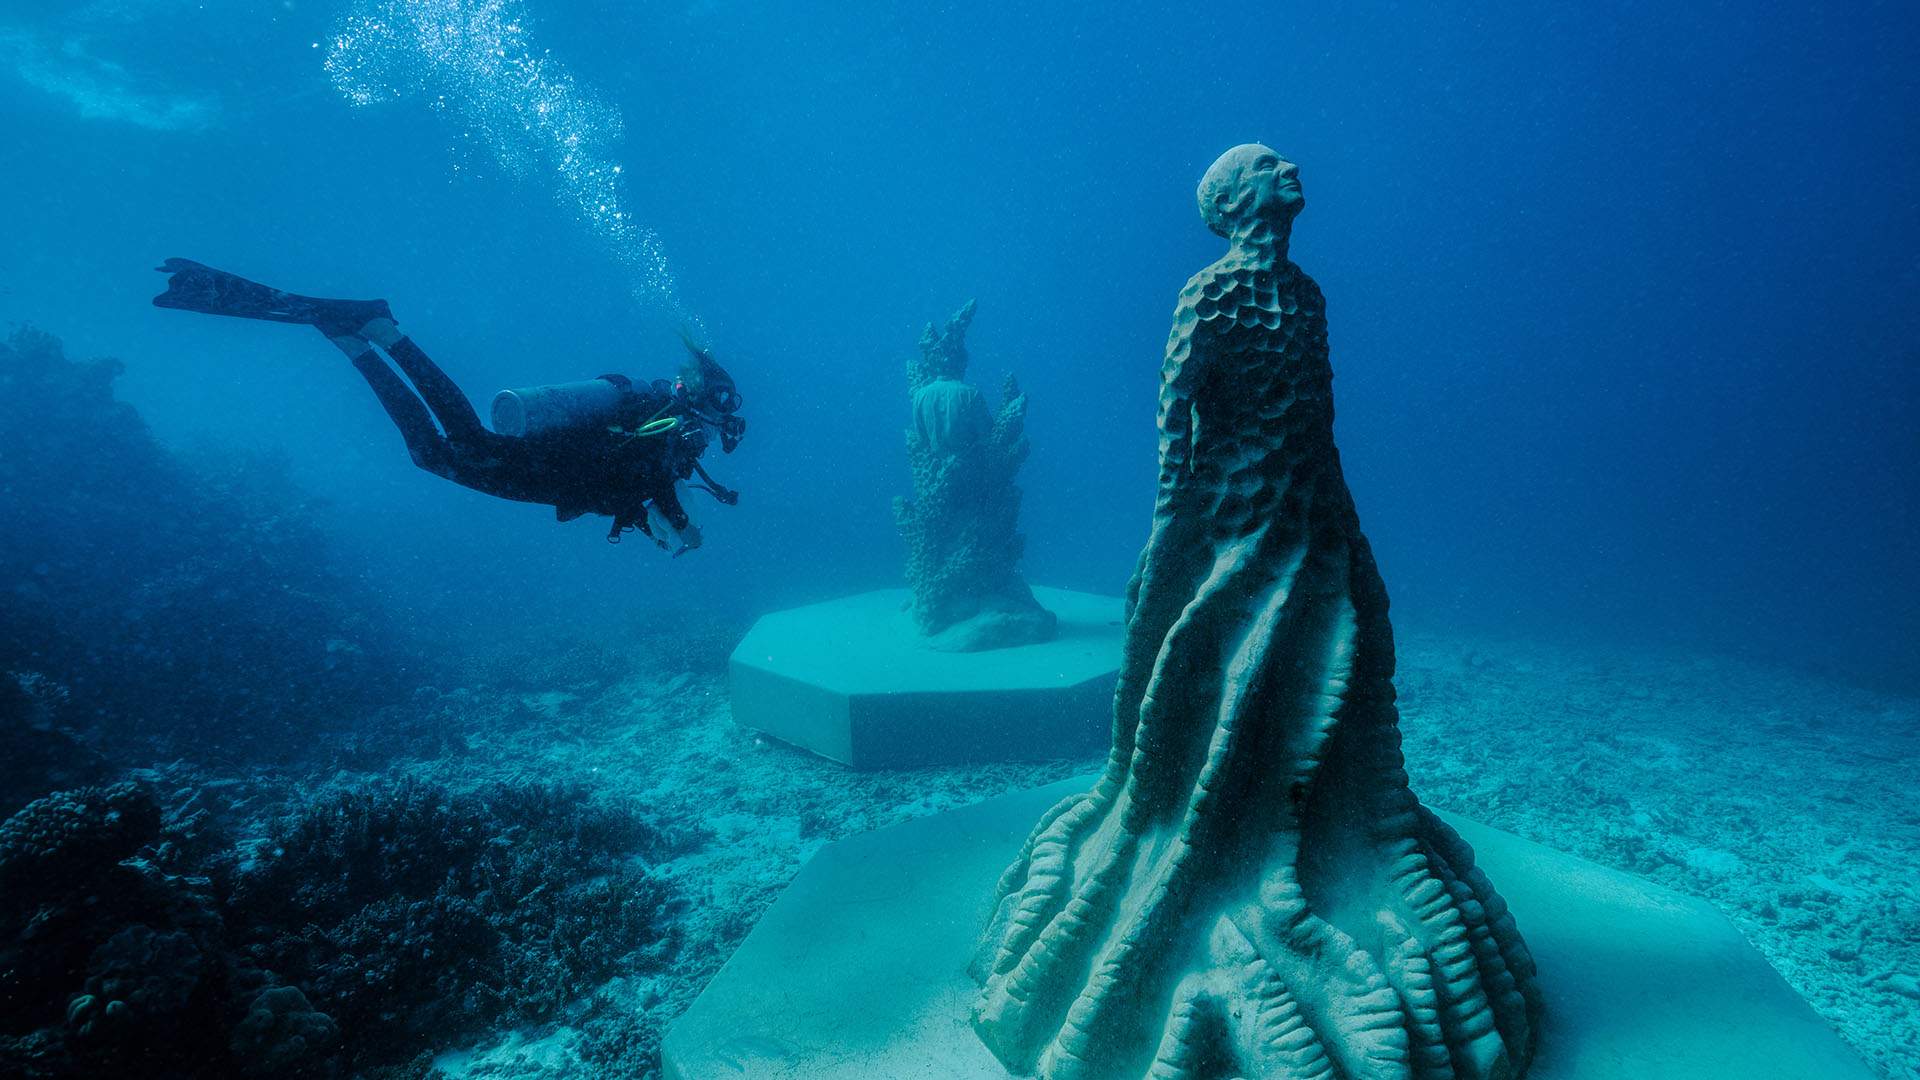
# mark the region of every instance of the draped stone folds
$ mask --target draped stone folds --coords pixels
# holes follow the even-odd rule
[[[1200,184],[1202,216],[1231,244],[1226,255],[1193,277],[1180,294],[1162,372],[1159,491],[1150,538],[1130,589],[1128,629],[1109,761],[1093,788],[1052,808],[1000,882],[1000,900],[976,959],[976,1031],[1012,1072],[1061,1080],[1263,1077],[1497,1080],[1521,1076],[1531,1055],[1538,1010],[1533,961],[1504,904],[1455,833],[1417,803],[1403,768],[1393,686],[1394,653],[1386,592],[1360,528],[1335,447],[1324,300],[1317,285],[1287,258],[1289,228],[1302,203],[1296,168],[1261,145],[1229,150]]]

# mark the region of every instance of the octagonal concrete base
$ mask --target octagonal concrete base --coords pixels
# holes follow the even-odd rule
[[[1046,806],[1092,782],[1082,778],[850,839],[822,850],[803,870],[666,1038],[663,1063],[667,1080],[1004,1080],[1010,1076],[970,1030],[968,1013],[976,990],[965,970],[993,900],[995,883]],[[1531,1080],[1871,1080],[1870,1071],[1720,914],[1699,901],[1451,815],[1443,815],[1476,848],[1477,860],[1508,899],[1540,967],[1547,1010]]]
[[[936,652],[923,646],[906,613],[907,590],[884,590],[770,614],[759,620],[731,656],[730,679],[734,721],[858,769],[1052,758],[1100,752],[1111,735],[1111,702],[1124,636],[1124,601],[1118,598],[1036,587],[1035,597],[1058,616],[1058,636],[1051,642],[975,653]]]

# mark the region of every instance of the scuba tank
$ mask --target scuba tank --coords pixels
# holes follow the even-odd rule
[[[564,429],[609,425],[617,419],[629,389],[613,379],[602,377],[588,380],[504,390],[495,395],[491,405],[492,430],[500,434],[520,437],[535,436]]]

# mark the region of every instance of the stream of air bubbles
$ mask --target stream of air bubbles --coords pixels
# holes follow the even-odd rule
[[[580,83],[550,52],[533,45],[519,0],[361,0],[343,18],[326,47],[325,68],[334,86],[355,107],[415,98],[444,114],[466,144],[485,152],[506,172],[523,181],[550,186],[556,198],[627,271],[635,299],[697,329],[698,323],[683,306],[658,234],[637,220],[623,202],[623,170],[612,153],[623,132],[622,114]]]

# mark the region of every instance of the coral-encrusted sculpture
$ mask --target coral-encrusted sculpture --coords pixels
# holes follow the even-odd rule
[[[968,364],[964,338],[975,311],[970,300],[939,330],[929,323],[920,343],[920,357],[907,363],[914,425],[906,437],[915,497],[895,500],[895,516],[907,545],[907,577],[913,592],[911,615],[930,647],[946,651],[976,651],[1051,640],[1056,630],[1055,615],[1040,606],[1016,568],[1025,543],[1017,528],[1021,494],[1014,479],[1030,448],[1024,432],[1027,399],[1010,375],[1005,383],[998,415],[991,415],[980,391],[962,381]]]
[[[1400,753],[1387,597],[1359,523],[1332,438],[1331,379],[1322,293],[1286,256],[1291,223],[1303,204],[1296,168],[1262,145],[1233,148],[1211,166],[1197,193],[1205,222],[1231,244],[1225,256],[1192,278],[1180,295],[1163,370],[1159,492],[1151,536],[1133,583],[1112,753],[1097,785],[1045,814],[1001,884],[1001,901],[980,949],[975,1030],[1013,1072],[1051,1078],[1513,1078],[1530,1060],[1538,1009],[1533,963],[1511,917],[1462,840],[1412,796]]]

